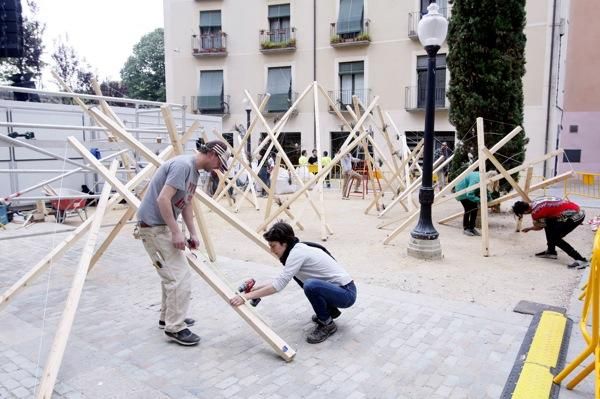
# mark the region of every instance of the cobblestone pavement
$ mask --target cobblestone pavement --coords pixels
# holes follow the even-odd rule
[[[358,300],[354,307],[345,310],[337,322],[339,331],[323,344],[311,345],[305,342],[305,336],[312,326],[310,305],[298,287],[292,283],[280,294],[263,299],[256,312],[298,353],[293,361],[287,364],[219,297],[195,274],[190,315],[198,321],[192,329],[203,338],[198,347],[182,347],[169,342],[157,327],[160,297],[158,277],[149,262],[141,244],[126,233],[120,236],[88,277],[55,389],[55,398],[323,398],[498,398],[532,317],[489,309],[476,304],[453,302],[421,294],[412,294],[357,282]],[[70,286],[70,280],[79,259],[80,243],[0,313],[0,398],[32,397]],[[64,238],[64,233],[51,237],[33,237],[0,242],[0,292],[5,290]],[[234,284],[250,276],[259,280],[277,275],[279,263],[258,264],[220,258],[215,268]]]

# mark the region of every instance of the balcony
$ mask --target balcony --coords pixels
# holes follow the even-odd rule
[[[423,86],[417,86],[405,87],[405,110],[409,112],[416,111],[425,111],[426,95],[426,88],[424,84]],[[446,91],[445,87],[435,87],[435,109],[448,109],[449,105],[446,96]]]
[[[292,28],[272,30],[273,31],[261,30],[259,31],[260,51],[265,54],[276,52],[290,52],[296,50],[296,30],[293,26]]]
[[[420,11],[416,11],[408,14],[408,37],[414,40],[418,40],[418,24],[424,14]],[[438,12],[446,18],[447,18],[447,8],[439,8]]]
[[[334,101],[336,105],[338,110],[342,112],[348,112],[346,108],[347,104],[354,110],[352,97],[356,95],[365,107],[370,103],[371,99],[371,89],[361,89],[357,90],[344,90],[328,91],[330,98]],[[329,110],[330,112],[334,112],[334,110],[330,105]]]
[[[369,26],[370,20],[366,19],[363,23],[361,31],[357,32],[345,33],[339,34],[335,23],[331,23],[330,32],[330,43],[332,47],[366,46],[370,45],[370,41]]]
[[[213,115],[217,115],[225,116],[230,114],[229,107],[230,97],[231,96],[227,95],[222,96],[191,96],[191,109],[194,114]]]
[[[267,104],[263,113],[268,114],[286,113],[291,106],[298,97],[298,92],[289,92],[287,93],[275,94],[271,94],[270,98]],[[261,103],[266,94],[258,94],[258,103]],[[297,112],[296,108],[292,113],[294,116]]]
[[[227,55],[227,33],[222,32],[208,34],[192,35],[192,52],[194,56],[202,57],[205,56],[214,56],[221,57]]]

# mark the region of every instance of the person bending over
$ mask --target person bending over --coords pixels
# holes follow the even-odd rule
[[[303,288],[304,292],[315,312],[312,319],[317,325],[308,335],[306,339],[308,343],[314,344],[322,342],[337,331],[337,327],[333,319],[338,318],[341,314],[338,308],[348,308],[355,303],[357,292],[356,287],[352,279],[341,264],[323,247],[318,244],[299,241],[290,225],[283,222],[277,222],[263,235],[269,244],[272,253],[276,255],[284,266],[283,270],[279,276],[270,282],[256,285],[251,292],[239,294],[231,298],[230,302],[232,306],[238,306],[251,299],[260,298],[274,294],[282,290],[293,279]]]
[[[525,233],[532,230],[536,231],[544,229],[546,234],[547,246],[546,250],[535,254],[536,257],[553,259],[557,259],[556,247],[560,248],[575,260],[567,267],[582,269],[588,266],[588,262],[585,258],[563,239],[567,235],[583,222],[586,213],[576,203],[556,197],[542,197],[529,203],[522,201],[515,202],[512,208],[515,215],[522,219],[523,214],[531,214],[533,226],[524,228],[521,231]]]

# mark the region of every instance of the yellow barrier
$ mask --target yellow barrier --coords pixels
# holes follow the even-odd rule
[[[597,199],[600,199],[600,174],[596,173],[580,172],[575,172],[576,176],[573,178],[568,179],[564,181],[564,197],[567,198],[571,195],[575,195],[580,196]]]
[[[588,281],[585,287],[584,302],[580,324],[580,328],[587,345],[585,349],[554,378],[554,383],[559,383],[563,380],[582,363],[590,355],[594,355],[593,361],[589,364],[567,384],[567,389],[571,390],[595,369],[595,398],[600,399],[600,344],[599,340],[600,328],[600,230],[595,234],[591,263],[591,267]],[[587,328],[589,317],[591,317],[592,326],[590,333]]]

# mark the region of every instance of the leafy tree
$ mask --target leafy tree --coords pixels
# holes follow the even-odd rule
[[[490,148],[516,126],[523,124],[523,94],[522,81],[525,71],[525,60],[524,55],[526,39],[524,32],[525,22],[525,0],[454,0],[449,27],[447,64],[450,72],[448,96],[450,103],[450,121],[456,128],[458,141],[450,171],[450,177],[454,178],[465,168],[468,161],[467,153],[471,147],[477,152],[477,144],[474,124],[477,117],[485,118],[485,146]],[[496,153],[497,158],[507,170],[523,163],[527,141],[523,131]],[[507,182],[503,189],[508,189]]]
[[[124,98],[128,97],[128,88],[120,81],[105,81],[99,84],[102,92],[105,96]],[[114,106],[126,107],[127,106],[133,106],[129,103],[108,102],[109,105]]]
[[[41,58],[44,48],[42,37],[45,29],[45,25],[37,20],[38,12],[39,9],[35,0],[27,0],[27,4],[29,8],[29,15],[24,12],[23,19],[24,56],[17,58],[7,58],[0,60],[0,80],[7,82],[16,82],[28,80],[36,80],[40,78],[42,69],[45,65]]]
[[[93,94],[92,80],[95,76],[90,70],[91,68],[85,59],[81,59],[74,48],[68,44],[68,38],[67,41],[59,41],[58,45],[55,50],[51,55],[54,65],[56,71],[59,76],[73,91],[81,93]]]
[[[166,97],[164,50],[164,32],[162,28],[158,28],[142,37],[138,43],[134,46],[133,53],[128,59],[121,71],[121,76],[123,83],[128,89],[128,93],[130,97],[140,99],[158,101],[165,101]]]

